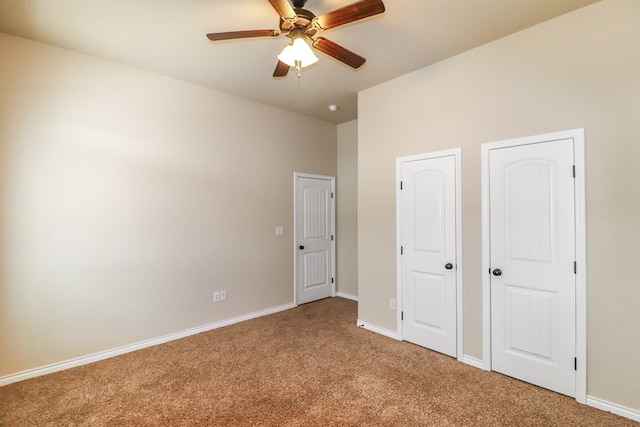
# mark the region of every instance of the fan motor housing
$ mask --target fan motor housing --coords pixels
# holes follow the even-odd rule
[[[316,34],[317,30],[313,27],[312,22],[316,15],[312,12],[308,10],[300,8],[296,8],[295,11],[297,15],[295,22],[291,22],[282,18],[280,20],[280,25],[279,25],[281,32],[291,38],[297,33],[303,31],[308,36],[312,36]]]

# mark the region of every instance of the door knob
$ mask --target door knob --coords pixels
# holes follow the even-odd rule
[[[497,268],[493,270],[492,273],[495,276],[500,276],[502,275],[502,271],[499,269]]]
[[[445,264],[445,269],[450,270],[454,269],[453,268],[453,264],[452,263],[449,263]]]
[[[301,250],[303,250],[305,247],[302,245],[300,245],[299,248]]]

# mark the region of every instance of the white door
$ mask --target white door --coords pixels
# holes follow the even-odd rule
[[[295,175],[296,197],[295,210],[296,278],[296,301],[300,304],[332,296],[334,292],[334,221],[333,192],[334,182],[333,178],[309,175]]]
[[[401,163],[401,231],[402,333],[403,339],[454,357],[457,355],[457,328],[456,295],[457,291],[456,228],[456,161],[454,155],[444,156]]]
[[[489,150],[490,267],[491,340],[492,370],[571,396],[576,394],[576,379],[574,363],[576,355],[576,309],[574,183],[574,151],[573,139],[539,143]]]

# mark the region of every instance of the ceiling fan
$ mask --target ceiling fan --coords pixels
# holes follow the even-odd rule
[[[362,0],[317,17],[311,11],[304,9],[307,0],[279,0],[268,0],[272,7],[280,16],[279,30],[272,29],[223,32],[207,34],[207,38],[212,41],[219,41],[246,38],[286,36],[292,40],[278,57],[278,61],[273,74],[274,77],[285,77],[291,67],[296,68],[300,77],[300,68],[314,63],[317,59],[307,44],[311,43],[312,47],[355,69],[360,67],[367,61],[363,57],[321,36],[316,36],[317,33],[385,12],[385,7],[382,0]]]

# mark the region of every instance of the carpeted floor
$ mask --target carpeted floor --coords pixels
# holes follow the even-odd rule
[[[179,426],[511,426],[638,426],[633,421],[580,404],[573,399],[507,377],[468,366],[451,358],[405,342],[399,342],[356,327],[357,303],[343,299],[333,298],[304,305],[288,311],[245,322],[81,367],[13,384],[0,388],[0,426],[109,426],[120,425]]]

